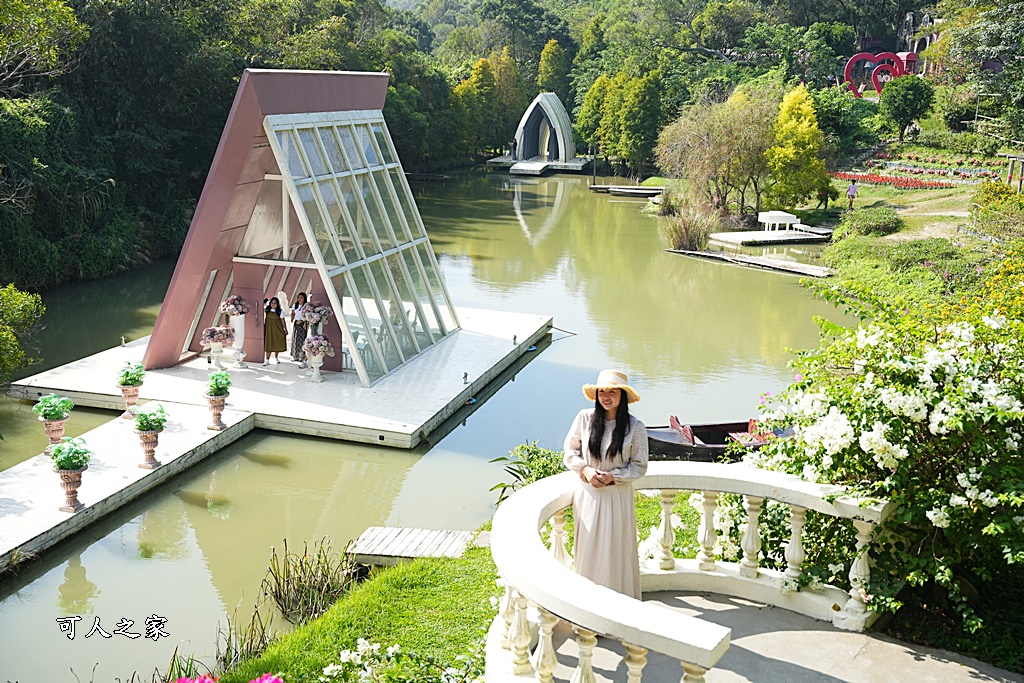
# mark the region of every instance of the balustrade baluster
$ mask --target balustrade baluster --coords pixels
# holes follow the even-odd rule
[[[787,578],[798,579],[802,573],[802,564],[805,558],[805,553],[802,543],[802,533],[807,509],[790,504],[791,516],[791,536],[785,552],[785,558],[787,562],[787,567],[784,573]]]
[[[699,564],[699,569],[705,571],[713,571],[717,569],[714,554],[714,548],[717,542],[717,534],[714,524],[714,513],[717,506],[718,492],[703,491],[702,496],[702,510],[698,541],[701,547],[697,557]]]
[[[509,632],[508,637],[513,655],[513,675],[520,675],[532,673],[533,668],[529,660],[530,629],[527,617],[527,599],[516,591],[513,596],[514,606],[514,616]]]
[[[741,576],[749,578],[757,578],[759,566],[759,555],[761,548],[761,541],[758,522],[762,508],[763,498],[744,496],[744,506],[747,513],[747,527],[741,542],[741,547],[744,553],[739,572]]]
[[[682,683],[705,683],[704,675],[707,671],[707,669],[691,664],[682,661],[682,666],[684,670],[684,674],[682,678]]]
[[[593,670],[592,663],[593,650],[597,643],[596,633],[577,626],[577,635],[576,640],[579,650],[579,656],[578,665],[571,678],[570,683],[597,683]]]
[[[850,598],[844,606],[843,613],[856,620],[863,620],[867,610],[864,592],[867,588],[870,577],[870,562],[868,554],[868,547],[874,527],[873,523],[854,519],[853,523],[856,529],[856,555],[849,572],[849,578],[851,586],[849,592]]]
[[[658,541],[660,549],[659,560],[659,568],[663,570],[673,570],[675,566],[673,547],[675,539],[675,533],[672,521],[672,512],[677,494],[677,490],[661,490],[661,505],[662,513]]]
[[[533,664],[537,674],[537,680],[543,683],[553,683],[553,673],[557,665],[557,659],[553,641],[552,632],[560,619],[546,610],[539,608],[539,638],[537,647],[534,653]]]
[[[506,583],[505,592],[499,607],[499,614],[505,623],[501,644],[504,649],[510,649],[509,633],[514,615],[514,603],[512,595],[513,590],[511,586]]]
[[[648,651],[647,649],[624,642],[623,644],[627,654],[625,660],[627,668],[627,683],[641,683],[642,679],[642,672],[647,662],[646,655]]]
[[[564,566],[571,566],[572,562],[570,557],[566,549],[564,529],[565,521],[565,510],[560,510],[554,514],[552,519],[551,548],[552,555]]]

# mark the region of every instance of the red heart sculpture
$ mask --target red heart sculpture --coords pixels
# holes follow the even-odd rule
[[[885,85],[880,78],[883,73],[887,73],[896,78],[906,73],[906,68],[903,60],[894,52],[884,52],[876,54],[862,52],[856,54],[849,59],[844,70],[844,75],[847,86],[855,97],[862,97],[861,93],[852,85],[852,74],[854,65],[861,61],[867,61],[875,64],[871,74],[872,83],[879,95]],[[887,64],[882,60],[890,60],[893,64]]]

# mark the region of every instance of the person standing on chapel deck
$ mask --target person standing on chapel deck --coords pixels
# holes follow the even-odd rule
[[[849,202],[849,210],[853,210],[853,203],[858,193],[858,188],[856,184],[856,179],[851,179],[851,180],[846,192]]]
[[[297,296],[291,312],[291,319],[293,323],[293,328],[290,353],[293,360],[299,361],[301,369],[307,367],[306,355],[303,349],[303,344],[307,337],[308,331],[308,325],[304,318],[302,308],[307,302],[307,297],[305,292],[300,292]]]
[[[278,297],[272,297],[265,309],[264,334],[264,343],[265,359],[262,365],[266,366],[270,364],[270,357],[273,352],[275,363],[280,364],[279,353],[287,350],[287,331],[283,317],[283,312]]]
[[[632,482],[645,475],[648,464],[648,442],[646,429],[642,422],[629,414],[628,404],[639,401],[639,395],[629,384],[626,374],[613,370],[605,370],[600,373],[596,384],[582,386],[584,394],[595,406],[580,411],[575,418],[564,442],[564,462],[567,468],[578,474],[580,479],[573,492],[574,538],[574,563],[576,572],[596,583],[637,599],[641,598],[635,505]]]

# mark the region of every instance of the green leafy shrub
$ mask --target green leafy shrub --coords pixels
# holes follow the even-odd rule
[[[921,145],[934,148],[945,149],[951,149],[953,144],[954,136],[951,132],[944,130],[922,130],[917,137],[916,142]]]
[[[118,378],[118,386],[141,386],[144,381],[145,371],[142,363],[126,363],[125,367],[120,372]]]
[[[661,233],[671,249],[695,251],[703,250],[707,245],[711,234],[722,230],[722,221],[720,213],[708,203],[688,200],[684,200],[677,205],[675,213],[661,222]]]
[[[998,152],[1002,145],[999,139],[986,136],[979,136],[979,139],[977,147],[978,151],[987,157],[995,156]]]
[[[147,406],[138,410],[135,415],[135,428],[139,431],[162,431],[165,427],[168,417],[162,405],[157,405],[153,407]]]
[[[84,467],[92,458],[93,452],[87,448],[85,441],[80,438],[63,437],[62,441],[51,449],[49,455],[56,469],[75,470]]]
[[[208,390],[207,394],[210,396],[224,396],[228,395],[231,384],[230,374],[225,371],[219,371],[211,374],[208,381]]]
[[[988,181],[983,183],[972,198],[971,216],[973,225],[977,230],[993,237],[1013,239],[1024,236],[1024,194],[1015,192],[1009,185],[998,181]]]
[[[504,470],[511,477],[511,481],[502,482],[489,489],[493,491],[499,491],[499,503],[516,490],[541,479],[566,471],[563,459],[562,453],[541,447],[535,441],[516,446],[509,455],[493,459],[491,463],[505,463]]]
[[[44,420],[59,420],[66,419],[70,414],[74,407],[72,400],[66,397],[59,397],[52,393],[39,398],[32,410]]]
[[[841,239],[853,234],[862,235],[882,236],[899,232],[905,225],[903,220],[894,209],[886,207],[858,209],[844,213],[833,235],[834,239]]]
[[[958,154],[972,154],[977,148],[979,144],[979,139],[977,135],[973,133],[964,132],[953,135],[951,145],[951,149]]]

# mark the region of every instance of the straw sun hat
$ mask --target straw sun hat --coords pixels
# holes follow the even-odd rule
[[[634,389],[628,385],[628,378],[625,373],[615,370],[603,370],[599,375],[595,384],[586,384],[582,386],[583,394],[591,401],[595,401],[598,389],[609,389],[618,388],[623,390],[627,398],[627,403],[634,403],[640,400],[640,397]]]

